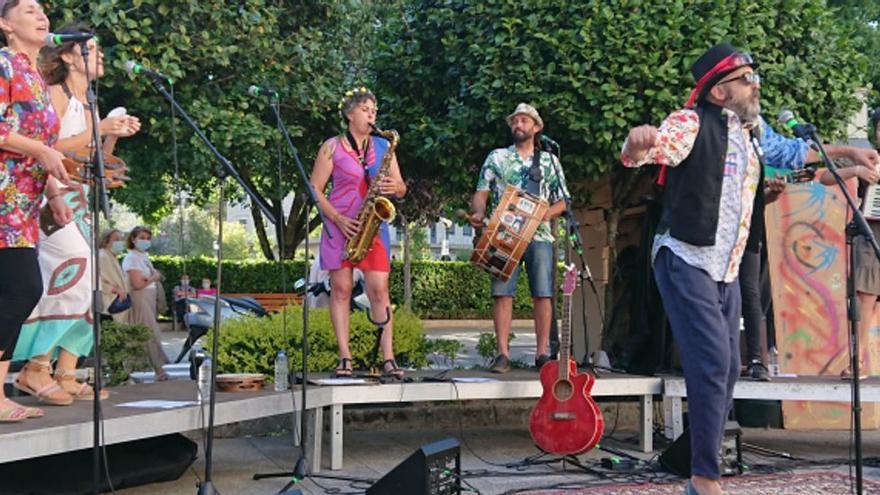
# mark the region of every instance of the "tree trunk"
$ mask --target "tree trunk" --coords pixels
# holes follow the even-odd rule
[[[275,261],[275,256],[270,245],[262,214],[259,209],[255,207],[251,207],[251,213],[261,251],[266,259],[270,261]]]

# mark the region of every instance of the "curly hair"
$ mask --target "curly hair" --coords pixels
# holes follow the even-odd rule
[[[75,42],[69,41],[60,44],[54,47],[44,46],[40,51],[40,70],[48,86],[60,84],[65,81],[70,72],[70,68],[61,57],[68,53],[72,53],[76,46]],[[65,25],[54,32],[57,34],[67,34],[85,32],[90,31],[89,26],[81,22],[76,22]]]
[[[349,120],[347,116],[349,112],[358,105],[366,101],[371,101],[375,104],[377,104],[377,98],[370,90],[363,86],[360,86],[346,92],[338,104],[339,111],[344,123],[348,123]]]

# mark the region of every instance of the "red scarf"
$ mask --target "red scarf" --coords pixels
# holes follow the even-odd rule
[[[693,108],[697,102],[697,98],[702,94],[708,84],[716,79],[716,76],[721,73],[733,71],[743,65],[742,53],[736,52],[723,59],[699,79],[691,93],[685,107],[689,109]],[[666,173],[666,165],[662,165],[657,180],[658,185],[665,185]]]

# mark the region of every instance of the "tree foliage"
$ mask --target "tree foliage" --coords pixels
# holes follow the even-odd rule
[[[210,198],[218,183],[212,174],[217,165],[215,159],[182,121],[176,127],[179,164],[174,166],[174,135],[170,107],[143,76],[132,78],[123,72],[124,61],[133,60],[172,76],[174,95],[221,152],[278,212],[282,197],[291,191],[302,191],[300,177],[286,146],[282,150],[281,185],[278,181],[278,145],[281,139],[265,100],[245,94],[251,84],[279,88],[282,98],[282,118],[289,126],[307,170],[321,140],[338,132],[339,120],[335,106],[344,88],[365,77],[363,71],[366,41],[372,31],[367,1],[347,0],[253,0],[229,2],[225,0],[178,1],[174,0],[54,0],[49,11],[54,27],[73,19],[88,21],[100,36],[106,55],[107,75],[103,78],[101,104],[105,108],[123,104],[143,121],[142,133],[120,145],[119,151],[131,168],[132,182],[115,197],[154,222],[169,212],[171,195],[175,192],[174,171],[177,166],[181,184],[197,202]],[[297,198],[287,217],[288,226],[287,253],[303,239],[305,215],[302,202]],[[261,231],[263,251],[272,258],[265,232]]]
[[[752,52],[762,65],[764,106],[771,115],[786,105],[817,124],[826,135],[840,132],[858,104],[853,90],[864,81],[865,57],[857,51],[847,24],[837,22],[823,0],[792,0],[767,2],[686,0],[657,2],[652,0],[570,1],[533,0],[529,2],[445,0],[410,0],[386,21],[374,63],[378,85],[394,124],[408,143],[400,148],[401,162],[417,164],[410,173],[435,180],[435,195],[463,198],[473,190],[478,169],[489,150],[511,142],[504,118],[520,100],[534,104],[546,122],[545,132],[562,144],[564,170],[571,180],[604,174],[616,168],[620,146],[631,125],[659,122],[666,114],[684,105],[693,83],[688,67],[707,47],[726,39]]]

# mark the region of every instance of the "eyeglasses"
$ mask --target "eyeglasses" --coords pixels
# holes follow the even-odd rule
[[[760,75],[756,72],[746,72],[735,78],[730,79],[718,82],[718,85],[729,83],[735,81],[741,81],[748,85],[756,84],[760,84],[761,79]]]

